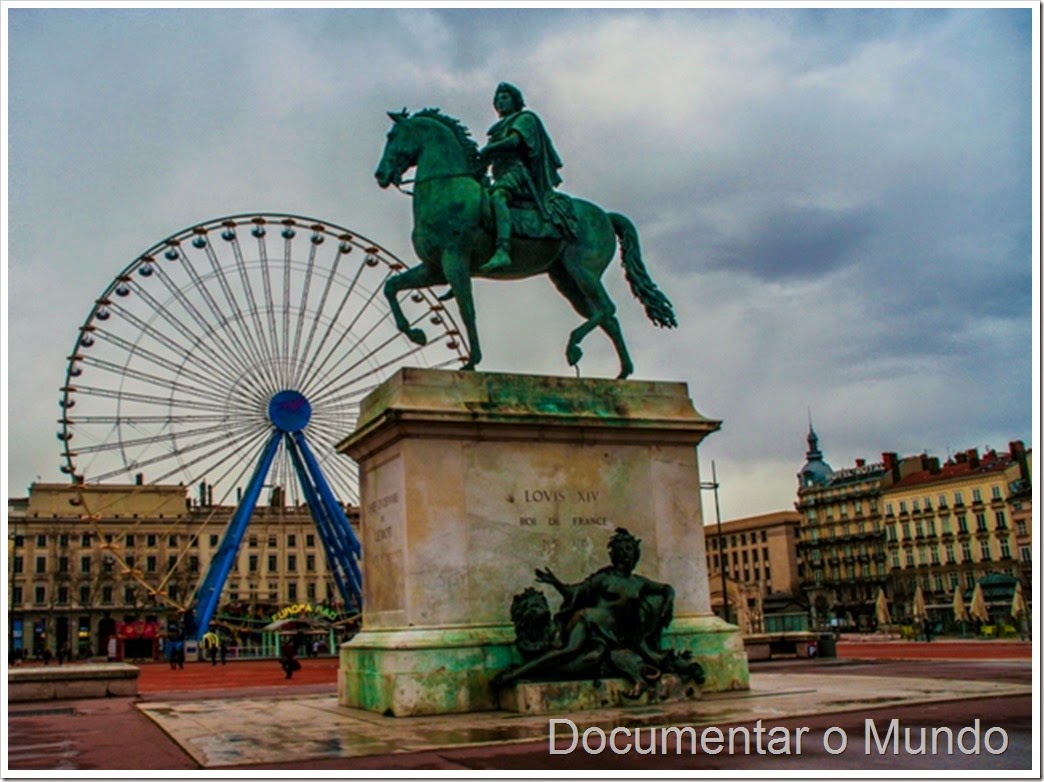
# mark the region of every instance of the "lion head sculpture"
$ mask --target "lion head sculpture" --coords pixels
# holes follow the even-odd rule
[[[527,587],[524,591],[514,596],[510,612],[516,635],[516,645],[523,659],[529,660],[547,652],[554,646],[555,636],[550,607],[543,593],[532,587]]]

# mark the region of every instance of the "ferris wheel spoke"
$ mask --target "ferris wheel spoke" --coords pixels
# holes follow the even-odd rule
[[[359,399],[378,385],[374,384],[367,389],[360,389],[358,394],[346,395],[345,398],[326,401],[318,408],[318,412],[311,418],[317,428],[321,426],[335,426],[339,424],[346,427],[355,425],[359,410]]]
[[[128,309],[121,308],[116,311],[122,319],[130,323],[137,331],[138,341],[146,337],[180,358],[182,363],[189,363],[197,367],[206,374],[217,379],[231,380],[234,376],[227,372],[227,362],[222,363],[219,356],[209,344],[199,342],[199,336],[186,326],[144,289],[140,289],[138,297],[151,306],[154,313],[184,337],[184,341],[180,341],[168,336],[152,324],[140,318]],[[115,344],[136,344],[124,339]],[[190,350],[189,345],[195,348]],[[166,360],[170,361],[169,355]]]
[[[123,403],[134,403],[171,410],[191,409],[196,410],[213,410],[215,404],[236,403],[236,406],[250,407],[250,397],[245,395],[245,390],[237,388],[229,391],[228,395],[224,397],[212,391],[206,391],[180,385],[173,381],[155,383],[156,388],[168,391],[168,396],[158,396],[142,391],[132,391],[98,385],[79,385],[72,387],[75,393],[79,395],[113,398]],[[176,390],[182,392],[185,396],[176,396],[171,392]],[[75,420],[77,416],[66,416],[70,421]]]
[[[230,448],[230,436],[224,432],[220,435],[208,440],[204,440],[153,456],[143,459],[128,459],[121,468],[92,477],[93,482],[103,482],[133,470],[138,470],[173,460],[177,461],[185,454],[215,447]],[[177,471],[166,473],[158,478],[153,482],[161,482],[178,472]],[[205,450],[201,458],[207,458],[214,451]],[[119,447],[119,443],[113,443],[122,452],[126,450]]]
[[[144,415],[129,414],[125,415],[97,415],[75,416],[75,426],[113,425],[119,423],[131,426],[137,426],[159,424],[179,425],[201,423],[207,423],[225,421],[225,417],[221,415]]]
[[[205,253],[210,266],[232,314],[227,322],[237,326],[236,330],[229,329],[230,336],[238,342],[241,336],[243,341],[241,344],[248,360],[255,366],[267,367],[264,352],[255,340],[250,330],[246,325],[246,320],[232,289],[224,269],[217,256],[212,242],[208,239],[204,248]]]
[[[182,383],[172,378],[163,377],[93,357],[87,356],[83,360],[83,365],[97,368],[105,372],[125,378],[132,378],[150,385],[168,388],[173,391],[178,391],[197,398],[214,400],[223,398],[210,384],[202,387]]]
[[[283,245],[282,268],[283,273],[282,286],[283,293],[280,307],[282,334],[281,356],[288,360],[290,355],[290,339],[289,332],[291,301],[291,282],[292,236],[286,235],[294,230],[288,226],[282,233],[284,237]]]
[[[267,244],[265,240],[266,230],[262,224],[257,224],[251,233],[256,237],[261,265],[260,265],[263,287],[263,296],[264,305],[261,309],[267,314],[268,326],[268,334],[271,339],[273,347],[273,354],[277,357],[282,355],[278,339],[278,334],[275,315],[276,311],[276,305],[273,294],[269,260],[267,250]],[[277,374],[277,386],[286,387],[284,375],[279,374],[278,359],[273,369]]]
[[[163,267],[157,265],[157,275],[166,289],[196,324],[195,328],[183,321],[174,311],[141,288],[139,293],[151,307],[153,313],[185,337],[185,343],[181,345],[144,321],[139,321],[135,324],[165,346],[182,355],[187,354],[194,361],[198,359],[209,370],[231,381],[239,375],[244,374],[246,367],[234,367],[235,353],[230,358],[228,348],[222,344],[219,336],[214,333],[211,326],[172,279]],[[211,359],[203,362],[204,357]]]
[[[172,457],[177,461],[177,469],[172,468],[156,477],[156,482],[162,482],[181,474],[189,476],[188,485],[202,479],[221,465],[233,460],[249,462],[251,455],[251,445],[261,443],[269,431],[256,426],[248,430],[243,430],[215,439],[184,445],[172,454],[166,455],[168,459]],[[193,458],[185,458],[190,454]]]
[[[174,298],[198,326],[194,331],[180,320],[171,308],[158,304],[161,310],[169,314],[168,319],[177,319],[181,331],[186,331],[190,340],[183,350],[205,349],[219,367],[223,367],[222,375],[229,378],[229,382],[252,382],[260,388],[264,386],[264,377],[256,373],[255,366],[249,353],[238,346],[238,335],[231,329],[229,318],[219,314],[216,323],[209,320],[183,291],[177,289],[176,284],[165,270],[161,274],[161,279]],[[200,287],[204,292],[207,288],[201,283],[188,256],[178,250],[179,268],[183,269],[194,279],[190,291]],[[212,309],[216,306],[208,293],[207,298]]]
[[[311,354],[308,364],[303,369],[300,377],[295,380],[302,388],[307,379],[322,371],[324,366],[338,346],[344,339],[343,335],[347,329],[341,331],[341,335],[330,348],[329,352],[324,354],[324,350],[331,335],[334,331],[333,326],[339,322],[344,310],[353,294],[360,277],[365,267],[365,263],[358,266],[355,273],[341,298],[330,321],[331,326],[324,331],[317,347]],[[376,294],[376,288],[370,295],[370,301]],[[315,365],[320,356],[324,356],[318,366]]]
[[[179,408],[209,411],[213,410],[213,404],[206,404],[197,400],[193,401],[168,397],[159,397],[149,394],[123,391],[106,387],[78,385],[70,388],[73,392],[80,395],[136,402],[146,405],[156,406],[165,409],[175,405]],[[76,416],[67,416],[69,423],[74,423]]]
[[[275,358],[274,347],[269,341],[269,335],[262,324],[253,287],[237,232],[230,228],[222,235],[230,243],[239,279],[246,295],[245,307],[251,318],[263,358],[261,368],[270,379],[273,387],[278,386],[278,380],[273,373]]]
[[[221,342],[224,349],[236,356],[241,364],[250,365],[250,352],[239,339],[238,329],[228,328],[229,320],[227,314],[222,312],[216,301],[211,294],[210,290],[197,270],[190,255],[179,244],[171,248],[179,255],[180,264],[186,271],[214,319],[212,322],[200,312],[201,322],[212,324],[204,332],[214,334],[216,339]],[[209,242],[200,237],[198,238],[209,247]],[[233,344],[231,346],[225,343],[225,337]],[[193,312],[199,312],[196,308],[192,306]]]
[[[108,330],[95,330],[95,336],[117,346],[126,352],[128,364],[134,358],[138,357],[155,367],[169,371],[171,366],[170,357],[161,355],[145,348],[139,344],[131,342]],[[220,388],[218,381],[211,373],[193,371],[183,367],[181,373],[202,385]],[[116,367],[118,371],[122,371],[122,366],[113,362],[104,362],[110,367]],[[84,363],[93,363],[90,355],[84,354]],[[192,354],[186,350],[183,355],[187,357]],[[101,365],[101,360],[93,360],[97,365]]]
[[[327,350],[321,361],[311,369],[309,374],[310,378],[321,378],[326,376],[330,371],[327,366],[332,361],[336,362],[339,349],[358,324],[363,315],[374,301],[377,295],[390,275],[388,271],[378,286],[374,287],[369,293],[362,305],[358,308],[350,322],[340,329],[337,338]],[[347,301],[346,297],[338,311],[339,315]],[[359,276],[358,272],[353,282],[353,288]],[[389,317],[389,313],[385,313],[385,318]],[[365,264],[360,266],[360,273],[363,267]],[[334,319],[335,324],[339,321]]]
[[[308,257],[305,267],[303,280],[301,284],[300,305],[297,309],[294,331],[293,346],[288,352],[293,376],[297,376],[296,368],[298,364],[302,333],[304,329],[304,324],[308,311],[308,302],[311,290],[312,280],[316,264],[316,257],[320,246],[324,240],[321,234],[315,231],[313,226],[313,232],[309,247]]]
[[[270,436],[270,430],[257,431],[248,437],[242,437],[218,453],[225,453],[222,457],[215,461],[205,461],[204,469],[190,473],[193,477],[190,484],[203,480],[223,488],[218,500],[218,504],[225,504],[237,488],[241,487],[256,464],[264,444]],[[186,468],[201,465],[206,458],[205,454],[186,463]]]
[[[343,384],[332,389],[329,394],[321,398],[318,403],[318,411],[314,417],[327,413],[339,413],[345,410],[357,410],[363,398],[369,393],[374,390],[383,382],[383,378],[377,377],[371,377],[369,383],[365,385],[352,384],[350,388]]]
[[[379,318],[345,350],[341,352],[337,359],[327,367],[322,375],[317,374],[313,386],[318,385],[309,392],[318,398],[331,384],[336,382],[359,363],[353,364],[346,370],[342,370],[338,375],[332,375],[340,365],[345,363],[361,349],[365,349],[366,341],[372,334],[391,319],[391,312],[385,312],[383,316]],[[364,361],[393,342],[405,339],[397,331],[393,331],[381,345],[365,354],[360,361]],[[347,329],[341,336],[348,335]]]
[[[137,447],[163,442],[169,442],[171,437],[168,431],[156,434],[148,435],[142,437],[121,439],[117,442],[84,447],[77,450],[81,454],[91,454],[113,449],[125,449]],[[180,431],[179,437],[188,439],[201,436],[206,436],[218,432],[226,432],[228,427],[222,424],[218,425]]]
[[[322,386],[312,392],[312,398],[318,402],[324,400],[331,390],[340,387],[350,387],[354,381],[343,382],[350,374],[393,343],[404,343],[409,346],[405,351],[378,365],[369,367],[369,372],[375,373],[402,362],[407,358],[416,354],[425,349],[426,345],[416,345],[412,343],[406,343],[401,334],[394,332],[375,348],[366,353],[354,363],[345,368],[336,375],[326,380]],[[364,340],[373,330],[365,334],[343,358],[346,359],[355,352],[357,348],[365,344]]]
[[[351,250],[351,245],[342,240],[337,246],[329,272],[325,275],[325,280],[316,310],[316,317],[311,318],[311,325],[301,354],[302,358],[301,362],[295,362],[296,375],[292,378],[294,387],[300,387],[308,373],[314,360],[314,356],[311,352],[312,343],[322,320],[320,316],[325,313],[331,290],[338,277],[341,258]],[[308,361],[307,366],[303,365],[306,358]],[[336,322],[336,314],[332,322]]]

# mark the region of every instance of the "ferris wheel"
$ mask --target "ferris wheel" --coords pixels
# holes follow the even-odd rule
[[[458,367],[467,360],[467,346],[452,318],[433,294],[418,290],[404,305],[412,325],[424,324],[430,337],[423,347],[408,341],[395,325],[383,295],[384,282],[406,265],[374,242],[334,223],[289,214],[249,213],[207,221],[175,233],[138,255],[102,290],[78,332],[61,390],[58,439],[63,443],[61,470],[78,486],[180,485],[199,493],[201,506],[235,508],[219,549],[196,594],[198,624],[206,628],[254,507],[266,486],[290,503],[308,506],[326,550],[328,564],[342,596],[359,601],[358,544],[345,517],[344,506],[359,504],[357,467],[334,446],[354,429],[361,399],[401,366]],[[85,508],[87,518],[97,519],[104,508]]]

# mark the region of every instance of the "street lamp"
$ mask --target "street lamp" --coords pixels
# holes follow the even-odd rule
[[[728,623],[730,611],[725,570],[725,558],[722,548],[723,538],[721,526],[721,518],[718,492],[719,484],[716,477],[716,465],[712,459],[712,481],[699,483],[701,490],[713,490],[716,514],[716,523],[718,538],[719,569],[721,577],[721,584],[723,600],[724,620]]]

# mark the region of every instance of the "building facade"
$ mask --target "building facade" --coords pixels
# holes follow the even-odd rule
[[[894,620],[912,622],[914,594],[921,587],[932,623],[944,630],[952,626],[954,591],[959,589],[967,598],[977,582],[992,574],[1017,577],[1028,595],[1032,571],[1032,502],[1031,455],[1020,440],[1010,443],[1008,452],[967,450],[943,463],[925,454],[900,458],[894,453],[884,453],[880,462],[869,464],[859,459],[852,468],[833,470],[823,459],[815,433],[810,427],[806,463],[798,475],[797,509],[801,522],[797,534],[796,557],[801,589],[808,598],[813,625],[865,630],[876,627],[875,598],[884,589]]]
[[[191,500],[182,486],[105,486],[77,489],[67,484],[36,483],[26,498],[11,498],[8,507],[8,566],[9,648],[33,656],[64,651],[73,657],[107,655],[109,637],[119,636],[122,652],[134,648],[132,656],[149,657],[158,654],[158,643],[173,622],[178,622],[219,546],[234,509]],[[265,624],[287,606],[341,617],[344,608],[327,567],[325,552],[307,508],[282,505],[283,493],[274,489],[268,505],[256,507],[223,591],[214,625],[224,624],[231,632]],[[357,524],[358,514],[349,507],[349,519]],[[244,637],[244,645],[258,639]]]
[[[1031,516],[1030,471],[1029,455],[1021,442],[1010,443],[1008,452],[968,450],[945,462],[923,455],[896,460],[893,455],[888,485],[883,494],[885,529],[892,573],[891,596],[901,615],[909,616],[916,588],[921,587],[930,617],[940,622],[951,616],[955,589],[970,594],[977,583],[994,573],[1017,578],[1029,594],[1032,574],[1032,528],[1027,513]]]
[[[890,575],[885,546],[885,534],[881,512],[882,481],[888,470],[883,463],[867,463],[860,459],[853,467],[834,471],[823,459],[814,430],[810,426],[806,462],[798,476],[799,484],[796,507],[801,523],[797,536],[796,558],[801,588],[807,598],[812,626],[819,628],[829,625],[865,628],[872,622],[874,601],[879,590],[885,586]]]
[[[793,595],[799,587],[795,550],[796,536],[800,521],[795,511],[779,511],[761,515],[728,521],[719,526],[708,524],[705,528],[708,573],[712,608],[719,616],[726,617],[724,593],[728,595],[728,618],[748,633],[763,632],[765,600],[775,595]]]

